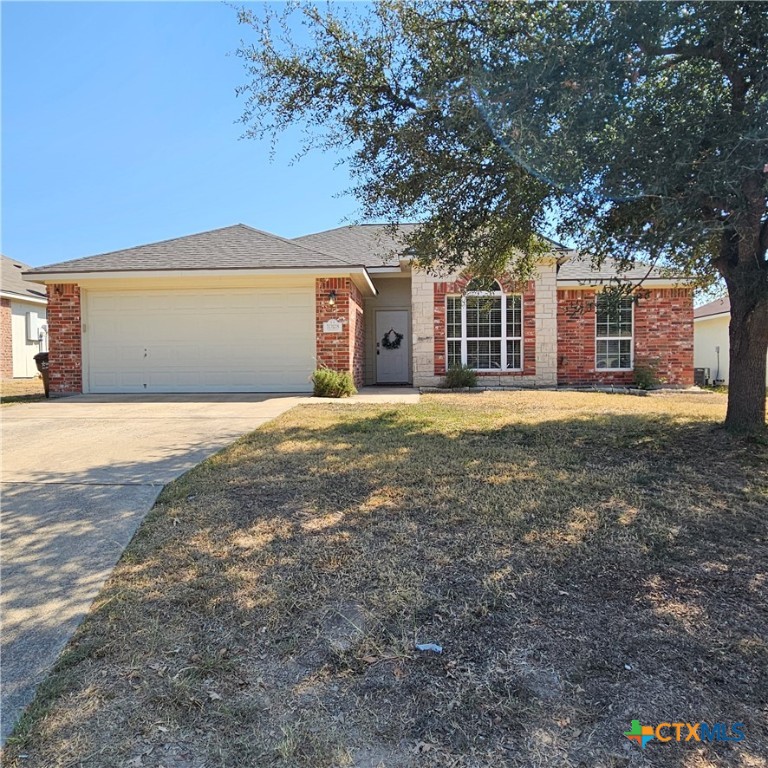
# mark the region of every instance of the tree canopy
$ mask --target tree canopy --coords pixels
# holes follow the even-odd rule
[[[275,136],[292,124],[304,126],[307,149],[339,149],[347,157],[364,218],[423,221],[408,243],[423,265],[470,266],[476,273],[493,274],[505,268],[529,273],[543,246],[539,233],[550,230],[601,260],[608,255],[629,264],[640,257],[693,277],[703,286],[724,277],[733,307],[731,352],[751,360],[748,366],[732,360],[736,387],[752,378],[768,342],[768,4],[759,2],[579,3],[513,3],[482,0],[382,0],[372,4],[335,7],[296,2],[281,9],[241,10],[240,20],[254,27],[255,41],[239,50],[248,70],[243,118],[249,136]],[[740,395],[752,401],[750,420],[764,422],[765,387],[761,406],[754,381]]]

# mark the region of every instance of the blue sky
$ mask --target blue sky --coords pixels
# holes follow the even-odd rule
[[[2,253],[35,266],[164,239],[240,222],[290,237],[337,226],[360,212],[350,196],[335,197],[350,186],[346,169],[334,167],[337,157],[313,153],[291,166],[298,145],[296,133],[283,136],[271,161],[268,142],[240,139],[244,127],[237,123],[243,103],[233,91],[246,80],[245,69],[234,53],[249,28],[238,25],[234,9],[219,2],[34,3],[2,2]]]

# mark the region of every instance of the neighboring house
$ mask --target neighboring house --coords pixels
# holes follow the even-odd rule
[[[41,350],[40,335],[45,333],[46,311],[47,302],[45,289],[25,281],[21,276],[24,271],[31,269],[28,265],[13,260],[5,256],[0,256],[1,265],[0,278],[0,377],[4,379],[9,378],[31,378],[37,376],[38,372],[33,357]]]
[[[699,307],[694,310],[694,364],[695,368],[709,369],[709,383],[722,383],[727,384],[729,380],[729,342],[730,302],[727,296],[715,300]],[[766,368],[766,382],[768,386],[768,362]]]
[[[399,240],[379,224],[346,227],[288,240],[241,224],[181,238],[30,270],[25,279],[46,284],[49,298],[51,392],[70,393],[310,391],[310,375],[318,365],[352,372],[357,384],[441,384],[448,365],[467,364],[479,370],[484,385],[631,384],[634,364],[653,360],[669,385],[693,384],[692,290],[654,272],[645,280],[639,302],[626,301],[619,311],[601,307],[600,288],[615,275],[608,267],[596,273],[572,252],[554,248],[539,264],[536,277],[521,285],[500,274],[493,295],[472,295],[473,282],[461,275],[436,276],[414,269]],[[644,268],[627,275],[636,281],[647,275]]]

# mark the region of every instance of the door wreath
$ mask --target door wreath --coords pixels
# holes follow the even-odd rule
[[[398,333],[392,328],[383,335],[381,343],[384,348],[390,350],[395,350],[399,348],[404,337],[403,334]]]

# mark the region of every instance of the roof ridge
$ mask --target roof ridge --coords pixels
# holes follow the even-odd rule
[[[136,245],[88,255],[71,259],[66,259],[60,262],[55,262],[37,267],[33,267],[32,270],[42,270],[58,264],[76,262],[98,257],[108,256],[119,253],[136,250],[152,246],[162,245],[199,236],[247,225],[238,224],[229,225],[186,235],[168,238],[158,241]]]
[[[292,240],[302,239],[314,236],[347,229],[356,229],[366,227],[378,227],[383,228],[390,227],[391,223],[381,223],[366,222],[358,224],[351,224],[341,225],[320,231],[312,232],[298,236]],[[402,222],[394,227],[396,228],[402,226],[416,226],[421,222]]]
[[[315,248],[311,248],[295,241],[295,239],[290,239],[241,223],[235,226],[240,226],[254,232],[272,237],[285,243],[302,249],[314,254],[331,258],[346,266],[364,266],[347,261],[337,256]]]
[[[61,262],[55,262],[32,268],[27,267],[26,271],[30,272],[45,271],[64,263],[70,265],[79,264],[91,259],[114,256],[116,254],[125,254],[151,247],[164,246],[197,237],[210,235],[228,230],[245,230],[302,250],[317,256],[332,260],[336,264],[346,266],[362,266],[362,264],[345,260],[335,255],[305,245],[283,237],[279,235],[239,222],[234,224],[185,235],[118,249],[65,260]]]
[[[1,258],[7,262],[9,262],[15,266],[19,266],[23,269],[29,269],[30,265],[26,264],[26,263],[16,259],[14,259],[4,254],[0,254],[0,258]]]

